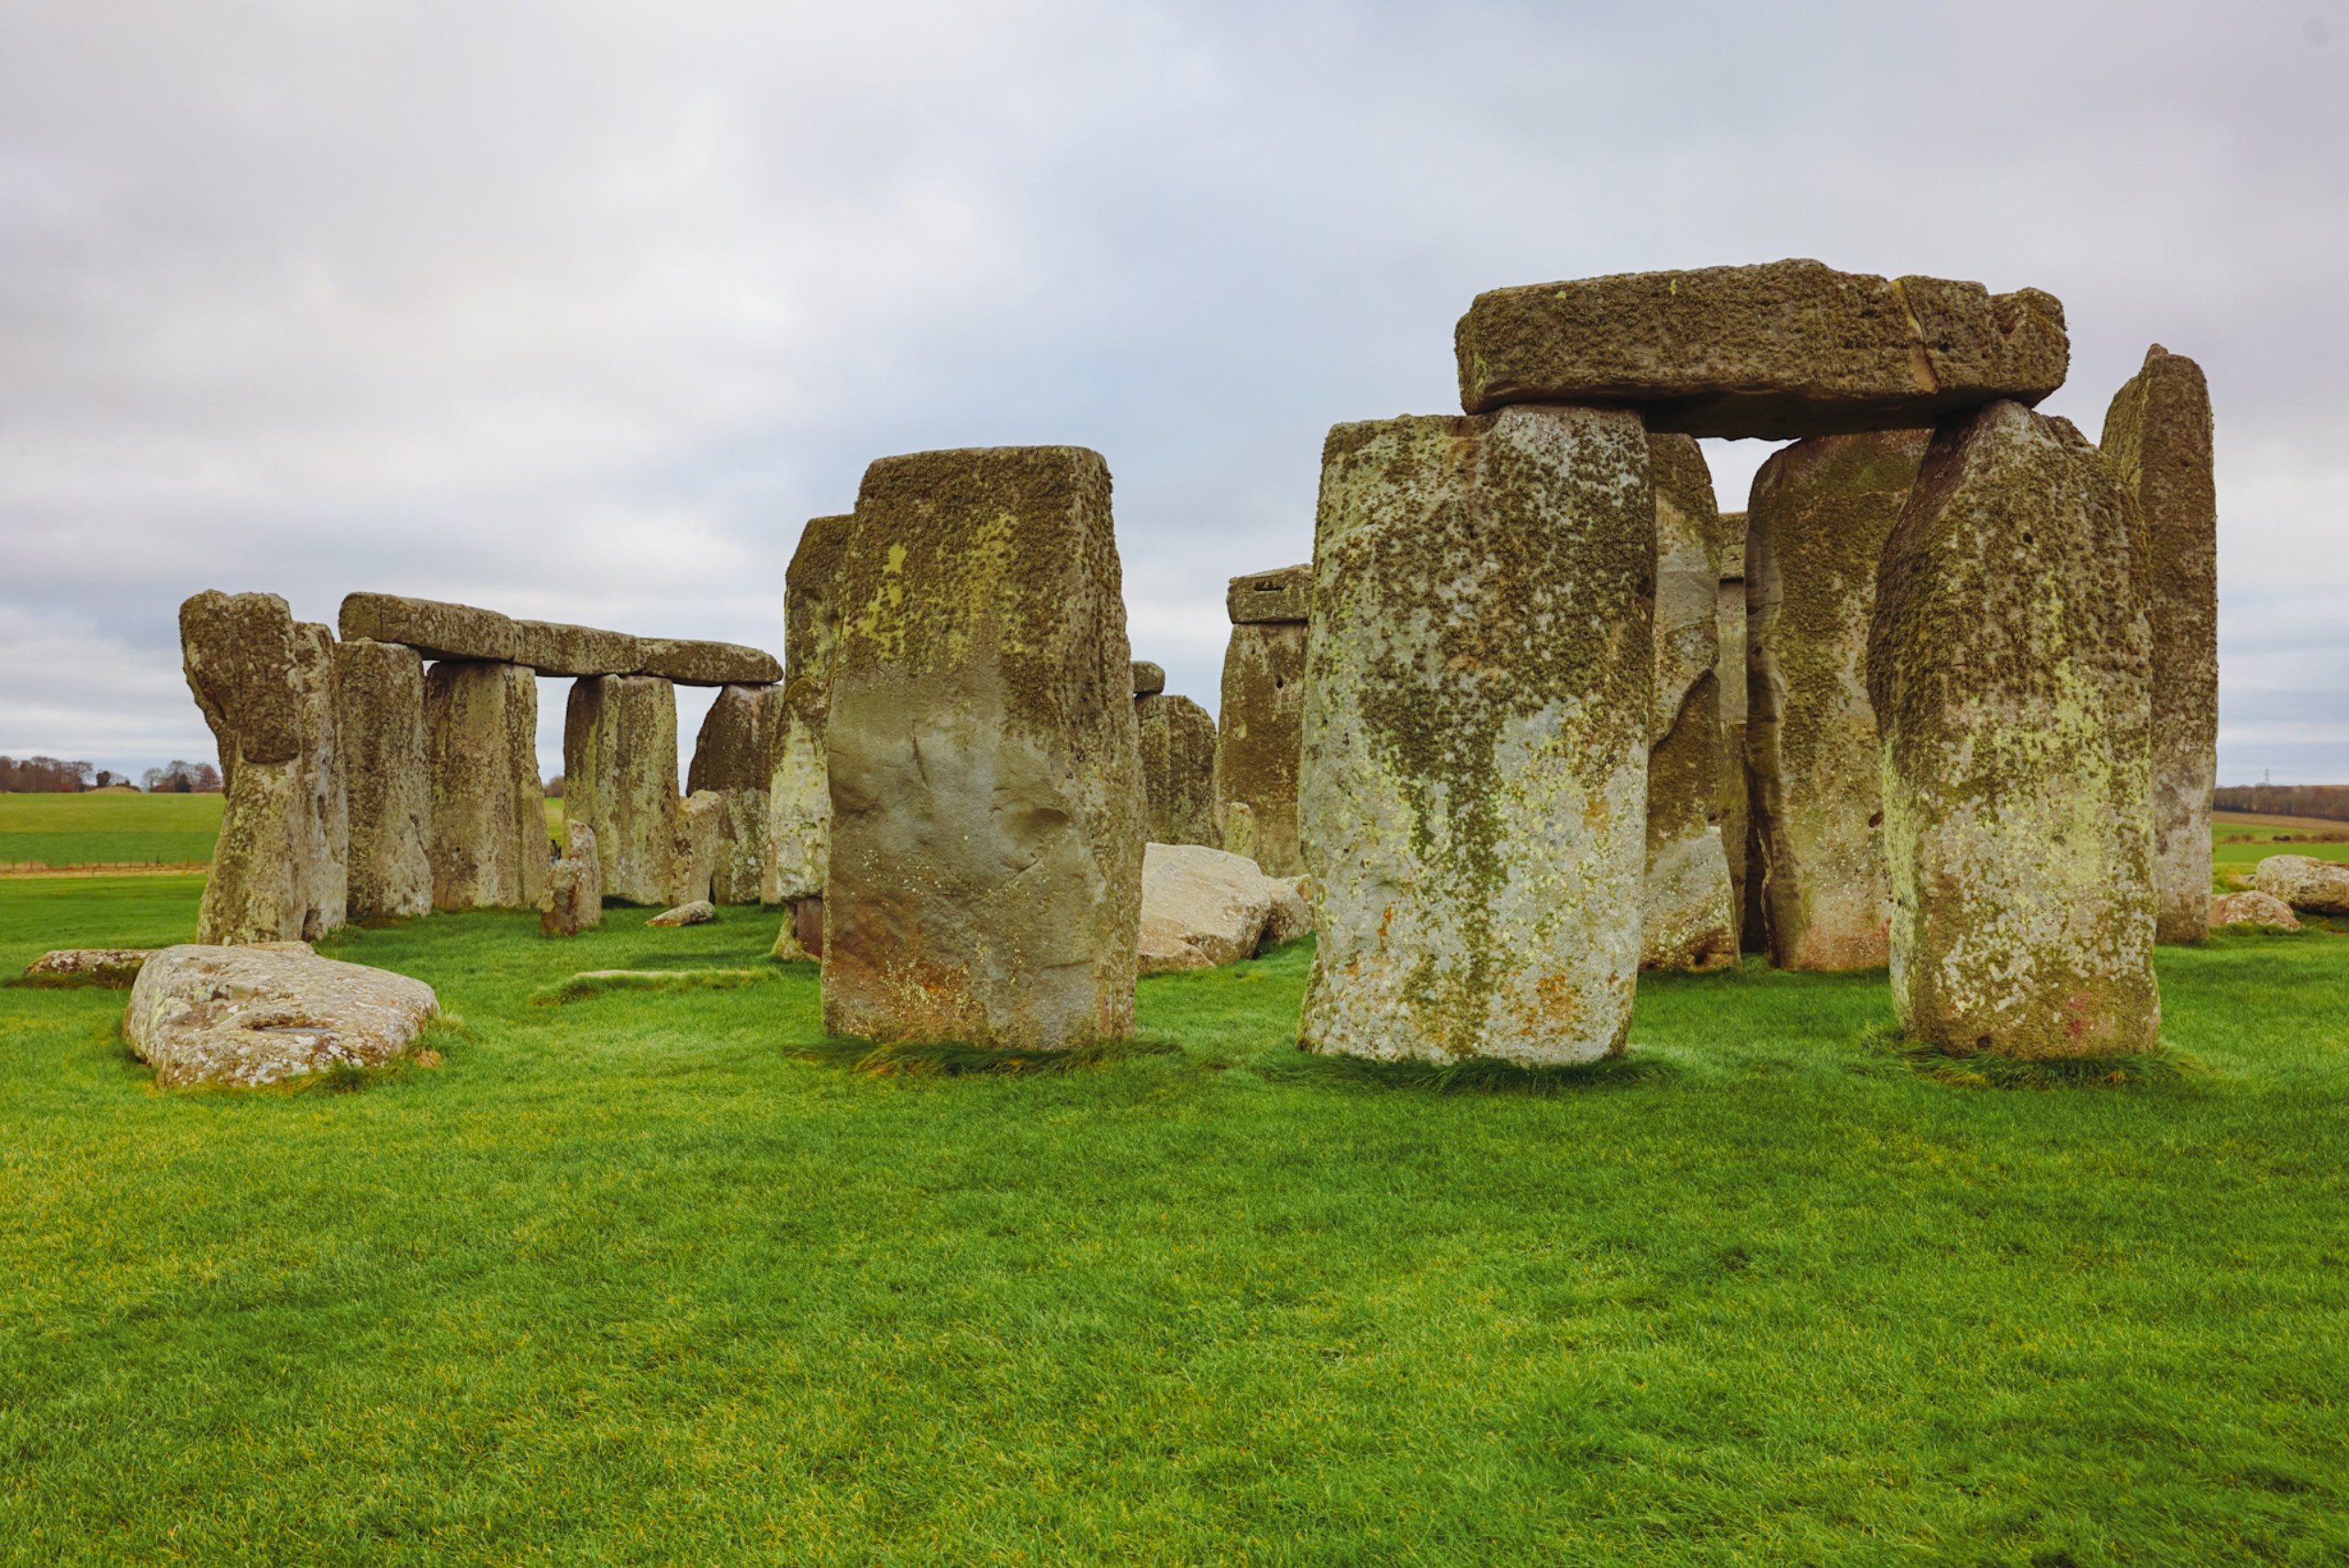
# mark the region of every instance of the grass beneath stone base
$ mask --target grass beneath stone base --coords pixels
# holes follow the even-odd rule
[[[2339,1562],[2349,1534],[2349,939],[2236,935],[2161,955],[2167,1043],[2198,1070],[2113,1089],[1989,1094],[1921,1073],[1877,1042],[1890,1020],[1882,975],[1647,978],[1626,1062],[1568,1080],[1430,1083],[1300,1058],[1291,1040],[1310,949],[1141,985],[1141,1027],[1162,1047],[1037,1072],[839,1069],[870,1052],[824,1038],[811,967],[743,988],[608,992],[584,1006],[537,1006],[530,997],[586,969],[758,969],[775,917],[731,908],[713,926],[540,940],[531,915],[454,916],[353,933],[325,951],[427,978],[471,1029],[440,1040],[441,1063],[331,1094],[160,1095],[118,1045],[119,992],[0,989],[0,1563],[138,1562],[2048,1563]],[[193,928],[195,882],[0,884],[0,973],[56,945],[157,945]]]

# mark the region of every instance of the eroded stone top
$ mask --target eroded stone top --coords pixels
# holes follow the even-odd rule
[[[1555,401],[1637,406],[1652,431],[1778,439],[1933,425],[1948,416],[2001,398],[2033,405],[2063,384],[2069,361],[2062,304],[2036,288],[1993,295],[1980,284],[1916,276],[1893,279],[1841,272],[1814,261],[1791,260],[1759,265],[1626,274],[1494,290],[1478,295],[1454,332],[1464,409],[1476,414],[1518,402]]]
[[[1133,660],[1130,663],[1133,692],[1136,696],[1163,694],[1165,686],[1165,673],[1162,666],[1152,662]]]
[[[1235,625],[1308,621],[1312,572],[1309,562],[1230,578],[1226,602],[1230,621]]]
[[[390,595],[358,593],[345,596],[340,616],[341,636],[412,646],[429,658],[518,663],[551,676],[653,675],[688,685],[764,684],[780,681],[783,669],[772,654],[746,646],[704,640],[647,638],[564,624],[513,619],[493,611],[456,604]]]

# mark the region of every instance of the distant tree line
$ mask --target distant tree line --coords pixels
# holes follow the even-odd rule
[[[166,767],[148,769],[142,778],[143,786],[149,793],[218,793],[224,788],[219,772],[212,763],[173,760]]]
[[[17,760],[0,754],[0,793],[76,793],[131,784],[128,777],[95,768],[87,761],[66,761],[42,756]],[[173,760],[167,767],[147,769],[142,783],[147,791],[161,793],[218,793],[223,786],[217,768],[210,763]]]
[[[2212,801],[2217,809],[2269,815],[2294,816],[2331,820],[2349,821],[2349,785],[2259,785],[2217,787]]]

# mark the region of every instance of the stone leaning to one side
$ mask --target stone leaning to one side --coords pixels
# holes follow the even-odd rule
[[[1132,1032],[1142,846],[1139,747],[1108,468],[1097,453],[1078,448],[1014,448],[923,453],[878,461],[866,471],[835,586],[842,614],[826,728],[832,809],[821,962],[825,1027],[834,1033],[872,1039],[1054,1051]]]
[[[1937,430],[1885,554],[1868,657],[1869,689],[1882,738],[1885,853],[1894,905],[1889,957],[1896,1013],[1906,1034],[1952,1051],[2036,1058],[2155,1050],[2159,1022],[2149,803],[2149,635],[2144,606],[2146,540],[2134,504],[2099,455],[2070,424],[2002,401]]]
[[[1464,409],[1476,414],[1518,402],[1553,401],[1633,406],[1652,430],[1701,436],[1781,439],[1929,425],[1998,397],[2035,403],[2063,384],[2069,359],[2061,303],[2035,288],[1992,296],[1981,284],[1915,276],[1894,279],[1837,272],[1811,260],[1620,275],[1496,290],[1478,295],[1454,333]]]
[[[1623,1048],[1641,956],[1646,778],[1654,663],[1651,621],[1655,526],[1646,431],[1626,412],[1544,405],[1481,417],[1408,417],[1334,428],[1325,447],[1318,521],[1299,814],[1319,938],[1299,1031],[1303,1048],[1381,1059],[1496,1057],[1531,1065],[1593,1060]]]

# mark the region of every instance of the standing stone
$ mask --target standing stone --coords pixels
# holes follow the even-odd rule
[[[673,818],[670,859],[671,877],[666,902],[673,906],[713,901],[712,894],[729,855],[727,843],[728,803],[724,795],[715,791],[693,791],[677,803]]]
[[[761,903],[772,857],[768,833],[773,768],[769,728],[775,720],[782,686],[734,684],[720,688],[702,724],[688,776],[688,793],[713,792],[723,801],[711,897],[719,904]]]
[[[1645,804],[1655,663],[1652,621],[1656,525],[1646,435],[1635,414],[1563,406],[1520,406],[1492,416],[1414,417],[1335,427],[1326,443],[1317,530],[1300,812],[1319,937],[1298,1036],[1304,1049],[1385,1059],[1497,1057],[1529,1064],[1586,1061],[1622,1050],[1641,959]]]
[[[568,937],[602,923],[601,878],[594,831],[581,824],[566,822],[566,852],[551,863],[549,890],[541,908],[540,931],[545,936]]]
[[[1947,1050],[2032,1058],[2154,1050],[2159,1022],[2149,795],[2150,662],[2144,529],[2132,500],[2100,457],[2069,423],[2001,401],[1938,430],[1885,554],[1866,667],[1883,740],[1885,852],[1895,904],[1889,955],[1896,1012],[1905,1033]]]
[[[2105,457],[2139,505],[2150,539],[2148,610],[2152,639],[2152,803],[2158,940],[2197,943],[2208,938],[2212,863],[2210,816],[2215,781],[2218,703],[2216,506],[2210,406],[2204,374],[2196,361],[2154,345],[2139,374],[2121,388],[2107,414],[2101,444]]]
[[[1882,753],[1868,687],[1868,641],[1876,607],[1878,562],[1917,476],[1932,432],[1912,430],[1814,438],[1774,453],[1758,473],[1753,487],[1745,585],[1750,611],[1748,741],[1759,864],[1768,953],[1776,968],[1835,971],[1881,966],[1888,962],[1893,903],[1883,860]]]
[[[1222,673],[1221,719],[1216,762],[1216,827],[1225,850],[1254,859],[1266,874],[1285,878],[1305,871],[1297,836],[1297,795],[1312,566],[1299,565],[1230,579],[1226,604],[1233,624]]]
[[[293,621],[285,601],[274,595],[207,592],[184,601],[180,612],[185,676],[217,742],[226,796],[212,868],[199,906],[199,941],[214,945],[315,940],[345,923],[347,906],[348,807],[336,742],[337,699],[334,642],[327,627]]]
[[[536,676],[530,670],[512,664],[443,660],[432,665],[426,677],[425,708],[431,795],[429,849],[434,908],[447,910],[484,907],[528,909],[537,907],[547,887],[550,843],[536,752]]]
[[[831,673],[840,639],[841,604],[834,584],[854,519],[850,515],[813,518],[807,524],[786,573],[785,681],[769,732],[769,870],[762,888],[763,902],[785,906],[772,955],[781,961],[821,958],[822,901],[828,862],[831,810],[825,732],[829,713]]]
[[[1137,695],[1135,708],[1140,735],[1147,840],[1153,844],[1218,846],[1219,840],[1213,815],[1218,730],[1213,717],[1190,698],[1162,692]]]
[[[833,814],[824,908],[824,1026],[841,1036],[1053,1050],[1131,1034],[1143,841],[1138,738],[1108,468],[1098,454],[1078,448],[1011,448],[934,452],[881,460],[867,469],[834,588],[843,610],[826,730]]]
[[[568,819],[584,824],[596,833],[606,895],[638,905],[666,906],[674,878],[673,861],[678,793],[675,695],[671,682],[652,675],[578,678],[570,691],[565,723],[565,807]]]
[[[1754,951],[1753,938],[1762,929],[1757,909],[1749,906],[1759,888],[1749,888],[1751,817],[1745,754],[1748,709],[1745,575],[1747,514],[1740,512],[1722,516],[1722,564],[1717,599],[1718,657],[1716,666],[1722,733],[1719,771],[1722,847],[1730,871],[1733,925],[1740,952]]]
[[[1718,674],[1723,528],[1708,468],[1696,440],[1684,435],[1650,436],[1651,468],[1655,504],[1654,687],[1648,781],[1642,963],[1651,968],[1704,971],[1738,964],[1734,895],[1722,830],[1720,686]]]
[[[361,638],[343,641],[336,651],[340,709],[339,741],[349,801],[348,910],[353,919],[419,917],[431,911],[433,895],[429,844],[430,796],[424,717],[424,664],[415,649]]]

